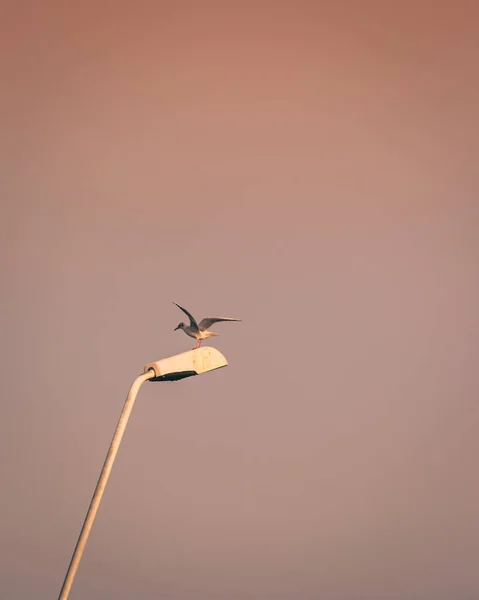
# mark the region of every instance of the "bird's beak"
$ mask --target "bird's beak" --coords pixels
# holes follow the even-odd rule
[[[178,326],[174,329],[175,332],[178,328],[179,330],[179,326]]]

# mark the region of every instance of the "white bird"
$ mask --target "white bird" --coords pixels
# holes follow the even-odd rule
[[[204,318],[198,324],[194,317],[184,308],[175,302],[172,302],[189,317],[190,325],[186,325],[181,321],[174,330],[181,329],[189,336],[197,340],[197,344],[194,349],[199,348],[203,339],[220,335],[209,330],[209,327],[213,324],[219,322],[238,322],[242,319],[230,318]]]

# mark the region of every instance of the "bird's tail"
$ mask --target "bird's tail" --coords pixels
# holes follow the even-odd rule
[[[208,330],[204,332],[205,338],[203,339],[206,339],[210,337],[218,336],[219,334]]]

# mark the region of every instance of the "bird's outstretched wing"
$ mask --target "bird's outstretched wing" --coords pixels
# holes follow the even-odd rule
[[[241,319],[231,318],[203,318],[199,324],[199,327],[200,331],[204,331],[208,329],[213,324],[219,322],[237,322],[241,321]]]
[[[194,317],[184,308],[175,302],[173,302],[176,306],[182,310],[188,317],[190,320],[190,327],[199,331],[199,327]]]

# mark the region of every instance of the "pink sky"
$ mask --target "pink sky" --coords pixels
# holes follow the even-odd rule
[[[182,317],[172,299],[201,317],[218,314],[243,318],[242,324],[219,325],[213,344],[229,358],[229,368],[174,384],[146,384],[140,394],[81,565],[70,599],[269,600],[468,600],[479,597],[478,359],[479,156],[478,12],[476,2],[418,2],[392,6],[378,1],[331,3],[310,2],[196,3],[17,2],[5,10],[0,22],[1,102],[2,280],[2,347],[3,414],[0,424],[2,507],[0,558],[0,598],[16,600],[57,596],[129,384],[148,362],[191,348],[191,340],[174,328]]]

